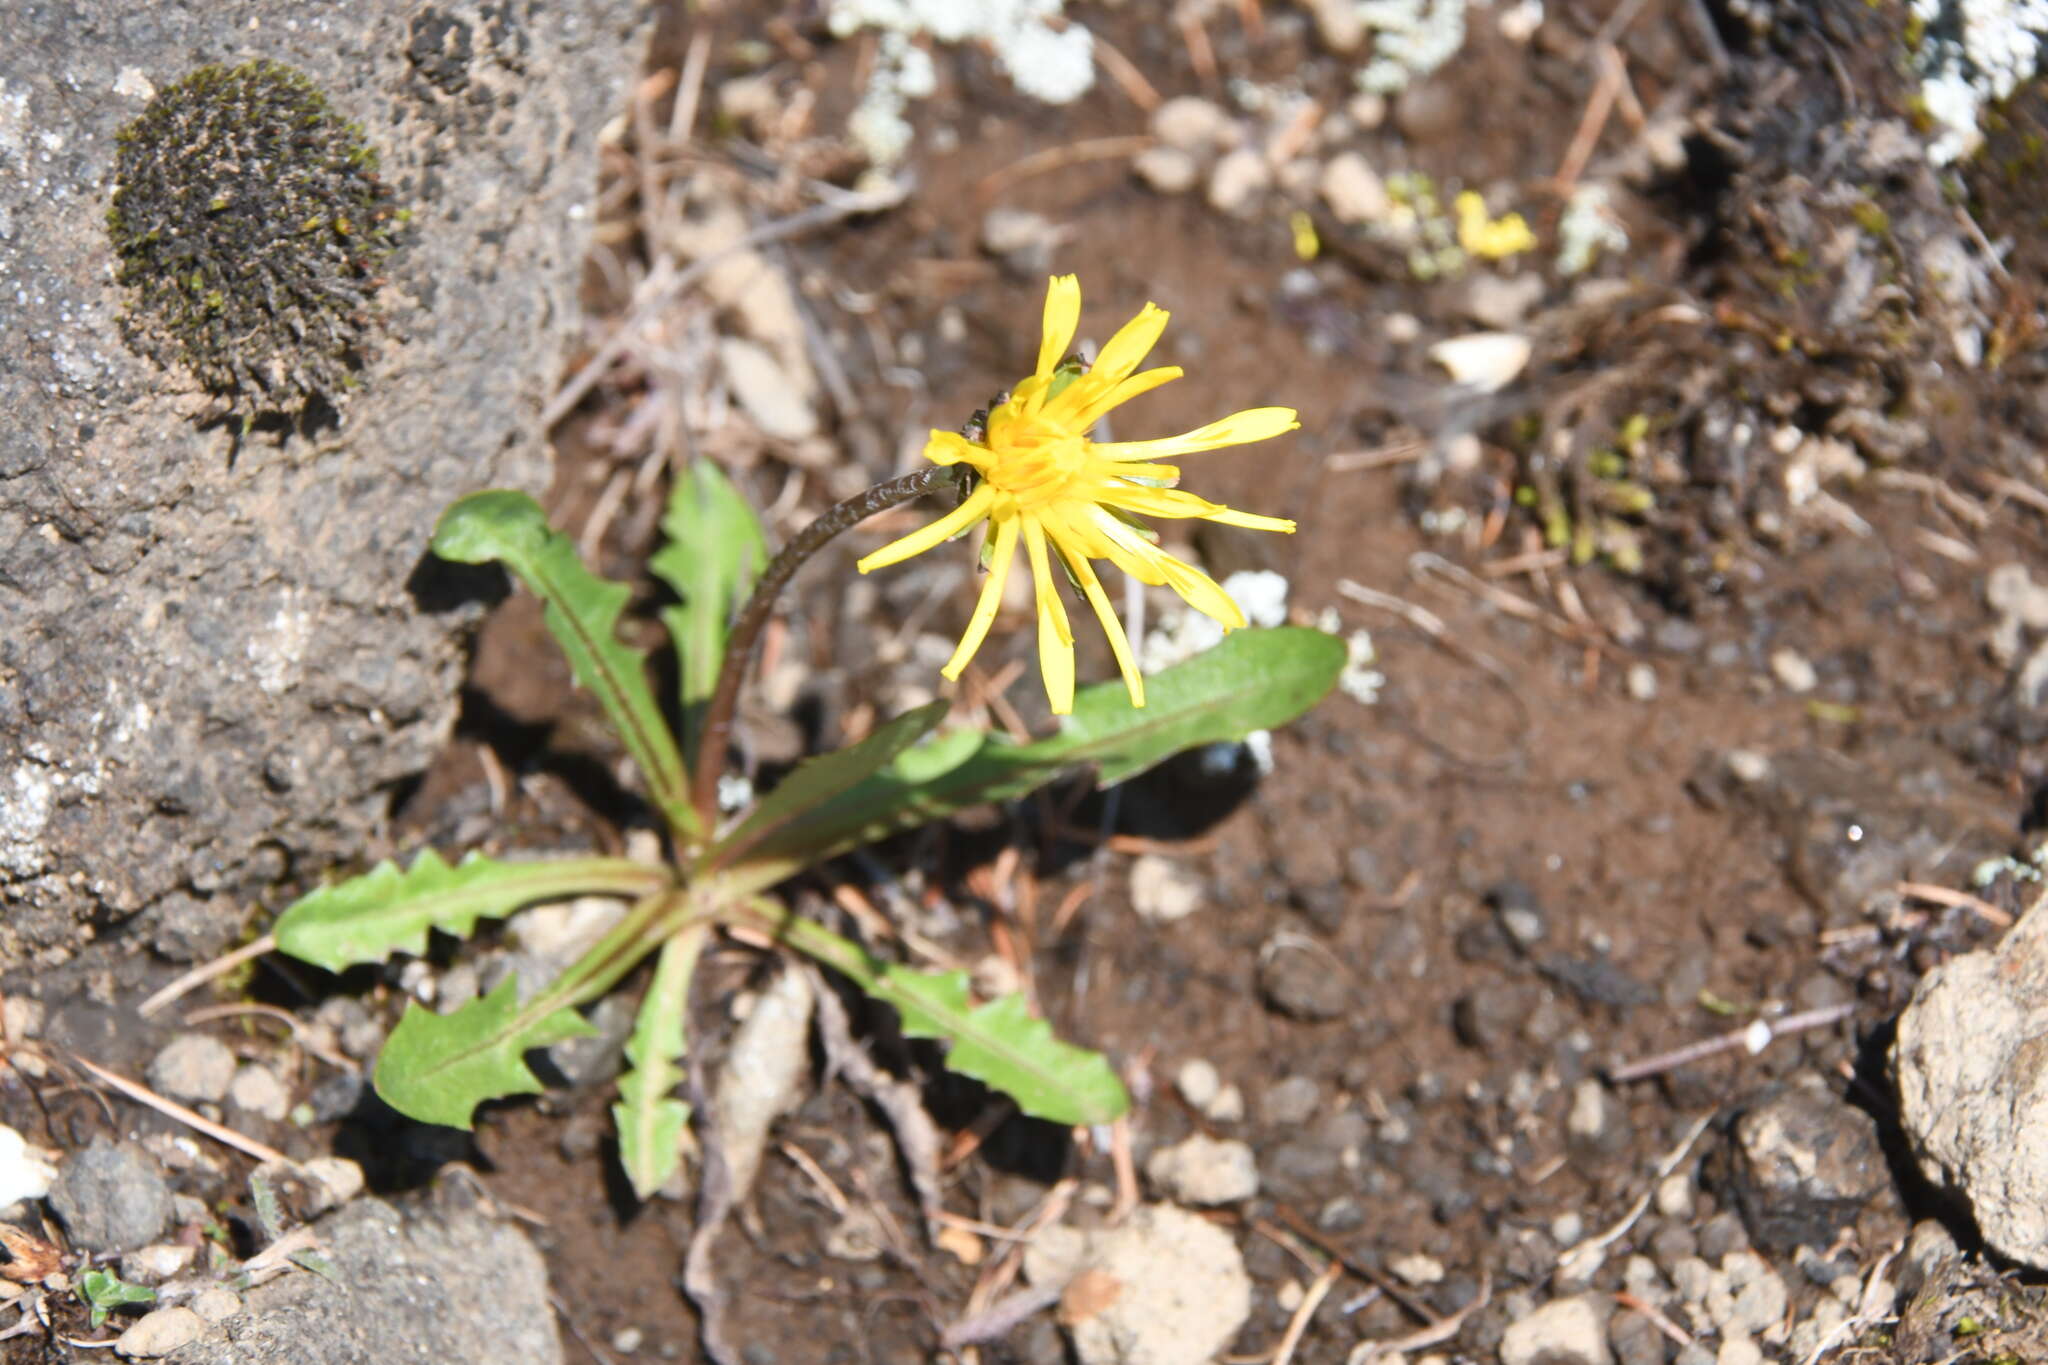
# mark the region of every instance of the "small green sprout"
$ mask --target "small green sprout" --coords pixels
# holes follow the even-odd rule
[[[157,1296],[154,1289],[125,1282],[113,1271],[97,1267],[85,1271],[77,1281],[78,1292],[90,1307],[90,1324],[95,1328],[102,1326],[111,1312],[126,1305],[153,1303]]]

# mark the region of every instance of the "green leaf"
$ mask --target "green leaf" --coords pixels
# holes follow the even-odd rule
[[[632,1069],[620,1080],[620,1098],[612,1110],[619,1137],[621,1163],[639,1199],[648,1199],[667,1182],[680,1161],[682,1137],[691,1107],[672,1093],[683,1076],[677,1063],[687,1053],[687,1005],[691,979],[709,926],[695,925],[682,931],[666,942],[625,1050]]]
[[[977,1079],[1011,1097],[1025,1114],[1060,1124],[1079,1125],[1109,1122],[1129,1110],[1129,1095],[1105,1056],[1057,1039],[1048,1021],[1032,1016],[1021,993],[1004,996],[976,1006],[971,1002],[967,972],[925,973],[878,959],[858,945],[776,905],[762,910],[784,941],[852,979],[864,992],[898,1009],[906,1035],[946,1042],[945,1064],[949,1070]]]
[[[884,768],[938,725],[951,705],[940,699],[894,718],[854,745],[804,761],[755,806],[748,818],[722,841],[706,861],[709,867],[725,866],[745,859],[750,846],[775,840],[776,835]]]
[[[700,459],[676,482],[662,522],[666,545],[649,559],[649,569],[676,593],[681,605],[663,609],[662,616],[678,656],[685,753],[694,762],[703,709],[714,691],[726,644],[728,624],[768,561],[768,544],[756,513],[715,463]]]
[[[631,592],[626,585],[596,576],[583,565],[570,538],[549,528],[542,509],[529,495],[511,490],[487,490],[462,497],[445,511],[433,536],[432,549],[441,558],[463,563],[503,562],[545,603],[545,623],[569,661],[575,679],[596,697],[647,783],[651,797],[677,831],[695,834],[698,820],[689,800],[689,779],[682,755],[657,705],[646,676],[643,653],[619,642],[616,627]]]
[[[671,884],[667,870],[612,857],[500,863],[474,852],[452,867],[435,852],[427,849],[405,871],[385,860],[366,874],[312,892],[284,910],[272,930],[280,950],[335,973],[355,964],[379,961],[396,951],[424,954],[430,928],[467,937],[481,918],[500,918],[526,904],[584,894],[611,894],[638,899]]]
[[[515,1094],[540,1092],[544,1087],[524,1061],[525,1052],[596,1032],[574,1008],[546,1007],[553,995],[544,995],[523,1007],[518,1003],[516,974],[507,976],[494,990],[445,1016],[411,1003],[383,1047],[374,1075],[376,1092],[389,1106],[418,1121],[470,1129],[475,1106],[484,1100]]]
[[[1072,713],[1055,736],[1021,745],[991,734],[963,741],[956,733],[904,751],[892,764],[757,841],[725,874],[724,885],[733,892],[757,890],[816,862],[973,806],[1023,795],[1066,771],[1092,764],[1103,784],[1127,780],[1178,752],[1282,725],[1308,710],[1334,686],[1347,657],[1343,641],[1314,629],[1283,627],[1236,631],[1210,651],[1147,679],[1148,706],[1132,709],[1120,681],[1095,685],[1078,692]]]
[[[125,1305],[155,1302],[157,1296],[154,1289],[125,1282],[114,1272],[94,1267],[83,1272],[78,1281],[78,1291],[90,1307],[90,1324],[96,1329],[102,1326],[111,1311]]]

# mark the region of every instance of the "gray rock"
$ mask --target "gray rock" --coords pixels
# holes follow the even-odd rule
[[[1746,1110],[1734,1125],[1730,1165],[1730,1188],[1752,1243],[1765,1250],[1788,1252],[1799,1244],[1826,1246],[1889,1179],[1873,1119],[1835,1094],[1827,1082],[1809,1072]]]
[[[1262,1121],[1270,1127],[1293,1128],[1306,1123],[1315,1115],[1321,1099],[1319,1086],[1310,1077],[1296,1075],[1282,1080],[1267,1090],[1261,1100],[1260,1113]]]
[[[208,1322],[190,1307],[172,1306],[151,1311],[124,1330],[114,1344],[117,1355],[132,1358],[152,1359],[166,1356],[200,1339],[208,1329]]]
[[[1626,1146],[1633,1134],[1626,1107],[1600,1082],[1591,1078],[1581,1081],[1574,1087],[1565,1125],[1568,1146],[1582,1156],[1603,1157],[1611,1155]]]
[[[1025,1249],[1024,1270],[1033,1285],[1062,1287],[1062,1318],[1080,1365],[1181,1365],[1210,1360],[1233,1340],[1251,1312],[1251,1284],[1240,1250],[1227,1232],[1193,1213],[1168,1205],[1146,1205],[1117,1228],[1087,1232],[1061,1225],[1043,1229]]]
[[[111,1144],[102,1139],[65,1159],[50,1195],[51,1206],[74,1247],[94,1252],[111,1253],[131,1251],[155,1241],[170,1224],[173,1212],[171,1192],[151,1162],[135,1147]]]
[[[2048,901],[2037,901],[1994,951],[1968,952],[1936,967],[1923,978],[1899,1022],[1891,1057],[1900,1101],[1900,1121],[1918,1163],[1929,1180],[1966,1200],[1986,1243],[2003,1255],[2036,1267],[2048,1267],[2048,907]]]
[[[1608,1308],[1603,1295],[1589,1294],[1552,1300],[1508,1325],[1499,1345],[1501,1365],[1609,1365],[1612,1360],[1606,1329]]]
[[[434,519],[458,494],[495,484],[543,489],[549,460],[537,417],[574,322],[600,128],[638,67],[643,10],[632,0],[565,7],[508,7],[475,0],[378,0],[311,13],[293,0],[154,6],[82,0],[13,9],[0,61],[7,111],[0,158],[0,333],[17,340],[0,359],[0,551],[10,604],[0,652],[0,970],[69,955],[86,923],[127,916],[181,889],[235,923],[240,889],[361,851],[386,824],[391,784],[424,768],[452,724],[464,660],[454,579],[421,563]],[[392,206],[412,213],[381,273],[376,329],[354,388],[294,431],[203,420],[215,405],[189,376],[160,368],[124,345],[118,320],[126,301],[105,227],[118,130],[206,57],[256,53],[301,69],[377,151]],[[202,930],[181,903],[179,937]]]
[[[586,1086],[603,1084],[616,1078],[623,1070],[625,1045],[631,1034],[635,1019],[635,1007],[631,1002],[617,995],[608,995],[588,1011],[586,1018],[596,1031],[552,1045],[548,1050],[548,1059],[569,1086]]]
[[[146,1076],[152,1088],[172,1098],[190,1103],[218,1103],[226,1097],[236,1074],[237,1058],[226,1045],[213,1036],[201,1033],[186,1033],[175,1037],[158,1052],[148,1065]]]
[[[1660,1331],[1650,1319],[1636,1312],[1624,1310],[1615,1313],[1608,1325],[1608,1340],[1619,1365],[1664,1365],[1664,1339]]]
[[[375,1199],[360,1200],[314,1225],[335,1276],[293,1273],[249,1291],[241,1314],[228,1320],[224,1332],[187,1346],[170,1358],[177,1365],[431,1365],[460,1361],[499,1361],[552,1365],[562,1361],[544,1262],[520,1228],[483,1215],[463,1186],[451,1185],[430,1201],[399,1208]]]
[[[1298,941],[1276,938],[1261,951],[1257,977],[1262,995],[1273,1008],[1294,1018],[1312,1022],[1337,1018],[1347,1013],[1353,1001],[1353,984],[1341,967],[1330,960],[1327,952],[1301,946]]]

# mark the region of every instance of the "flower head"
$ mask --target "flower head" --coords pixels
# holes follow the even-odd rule
[[[1232,630],[1247,624],[1237,604],[1205,573],[1161,550],[1139,518],[1196,518],[1253,529],[1293,532],[1293,521],[1238,512],[1175,488],[1181,472],[1161,459],[1266,439],[1299,427],[1294,408],[1268,407],[1244,410],[1182,435],[1147,441],[1094,442],[1088,433],[1115,406],[1181,376],[1178,366],[1136,369],[1163,332],[1169,313],[1150,303],[1112,337],[1089,368],[1066,358],[1078,327],[1080,289],[1075,275],[1050,280],[1036,371],[990,412],[977,438],[934,430],[923,454],[938,465],[968,464],[979,475],[975,488],[953,512],[859,560],[862,574],[913,557],[986,520],[989,526],[988,575],[965,633],[942,674],[956,680],[977,651],[994,620],[1020,539],[1031,567],[1036,595],[1040,664],[1053,712],[1070,712],[1074,688],[1073,636],[1050,566],[1055,555],[1101,621],[1134,706],[1144,706],[1144,687],[1132,649],[1091,561],[1102,558],[1145,584],[1170,586],[1190,605]]]

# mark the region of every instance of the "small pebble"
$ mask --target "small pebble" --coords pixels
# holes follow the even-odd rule
[[[146,1075],[151,1087],[159,1093],[189,1103],[218,1103],[226,1097],[236,1074],[237,1062],[233,1052],[215,1037],[199,1033],[186,1033],[173,1038],[148,1064]]]
[[[1655,1205],[1659,1216],[1669,1219],[1687,1219],[1691,1217],[1694,1209],[1694,1195],[1692,1178],[1685,1173],[1679,1172],[1666,1177],[1657,1184],[1655,1195]]]
[[[1387,1263],[1388,1271],[1411,1287],[1422,1288],[1440,1283],[1446,1276],[1446,1269],[1442,1262],[1436,1258],[1422,1253],[1414,1253],[1395,1258]]]
[[[1130,876],[1130,895],[1134,911],[1143,919],[1153,923],[1170,923],[1184,918],[1200,906],[1203,898],[1203,881],[1185,861],[1156,854],[1143,854],[1133,861]]]
[[[644,1332],[636,1327],[627,1327],[621,1329],[612,1336],[611,1347],[622,1354],[631,1354],[638,1351],[644,1340]]]
[[[1270,1127],[1290,1128],[1306,1123],[1315,1113],[1321,1099],[1319,1088],[1311,1078],[1293,1075],[1267,1090],[1261,1102],[1261,1119]]]
[[[1771,670],[1781,686],[1792,694],[1802,694],[1812,691],[1818,683],[1818,676],[1813,664],[1792,648],[1780,648],[1770,655]]]
[[[251,1063],[242,1066],[235,1074],[227,1092],[229,1101],[250,1114],[275,1122],[282,1122],[290,1110],[290,1095],[275,1073],[267,1066]]]
[[[1139,153],[1133,160],[1133,172],[1152,189],[1163,194],[1177,195],[1192,190],[1199,179],[1200,167],[1195,157],[1187,151],[1169,145],[1155,145]]]
[[[1198,1110],[1205,1111],[1221,1090],[1220,1076],[1213,1064],[1204,1059],[1191,1059],[1180,1067],[1175,1078],[1176,1089],[1187,1103]]]
[[[1225,110],[1212,102],[1191,96],[1181,96],[1167,100],[1154,111],[1151,118],[1151,130],[1163,145],[1197,155],[1205,155],[1236,144],[1241,135],[1234,121]]]
[[[1342,223],[1355,225],[1377,222],[1387,217],[1392,210],[1392,201],[1381,179],[1362,154],[1351,151],[1342,153],[1322,167],[1318,182],[1318,191],[1334,216]]]
[[[115,1342],[115,1353],[130,1358],[155,1358],[167,1355],[199,1339],[207,1329],[207,1321],[191,1308],[175,1306],[151,1311],[126,1329]]]
[[[1233,1139],[1217,1140],[1198,1133],[1173,1146],[1156,1150],[1144,1167],[1149,1179],[1181,1203],[1212,1206],[1251,1198],[1258,1193],[1259,1179],[1254,1155],[1249,1145]]]
[[[1272,183],[1271,169],[1262,155],[1248,148],[1240,148],[1221,157],[1211,172],[1207,193],[1208,204],[1219,213],[1234,215],[1247,211],[1258,197]]]
[[[1631,664],[1626,671],[1626,687],[1631,699],[1645,703],[1653,701],[1658,697],[1658,678],[1654,666],[1644,662]]]
[[[1762,1349],[1748,1336],[1735,1335],[1728,1337],[1723,1341],[1715,1358],[1715,1365],[1763,1365],[1764,1357]]]

